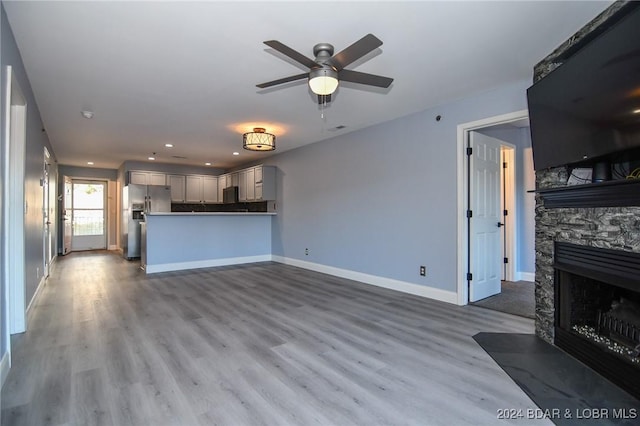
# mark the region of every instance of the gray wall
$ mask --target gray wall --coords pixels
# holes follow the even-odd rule
[[[25,217],[25,248],[26,304],[32,299],[42,275],[43,257],[43,226],[42,222],[43,192],[39,182],[43,175],[44,146],[49,150],[53,163],[50,170],[52,189],[56,184],[57,166],[55,162],[55,154],[51,147],[41,121],[40,114],[15,41],[5,13],[4,6],[1,7],[1,37],[2,95],[2,104],[4,108],[6,95],[4,88],[6,77],[5,67],[10,65],[27,101],[27,123],[25,163],[25,197],[28,207]],[[8,340],[7,330],[8,326],[6,314],[7,310],[6,300],[2,299],[2,354],[6,352]],[[7,283],[2,281],[2,293],[4,296]],[[2,114],[2,127],[4,130],[4,109]],[[2,194],[3,204],[6,199],[6,194]],[[3,133],[3,148],[6,143]],[[57,217],[52,217],[52,221],[57,221]],[[57,241],[55,235],[52,241]]]
[[[285,257],[456,292],[457,246],[457,128],[459,124],[525,109],[527,82],[521,81],[449,104],[267,158],[263,163],[278,166],[278,215],[274,218],[273,241],[273,254]],[[419,265],[427,265],[427,277],[420,277],[418,273]],[[435,115],[442,115],[442,121],[435,121]],[[305,248],[309,248],[309,255],[304,254]]]

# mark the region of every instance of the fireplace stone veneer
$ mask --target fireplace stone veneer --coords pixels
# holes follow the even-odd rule
[[[535,234],[536,256],[536,286],[535,290],[536,304],[536,334],[549,343],[554,343],[554,317],[555,313],[554,276],[554,242],[560,242],[640,253],[640,207],[614,207],[559,208],[551,209],[545,207],[542,197],[538,194],[536,198],[536,219]],[[617,1],[609,7],[534,67],[534,82],[542,78],[571,56],[580,46],[615,22],[631,3],[627,1]],[[536,171],[536,190],[565,187],[568,176],[566,167]]]

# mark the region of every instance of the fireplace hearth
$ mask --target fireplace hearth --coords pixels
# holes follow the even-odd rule
[[[555,291],[555,344],[635,396],[640,399],[640,254],[630,252],[556,242],[554,247]]]

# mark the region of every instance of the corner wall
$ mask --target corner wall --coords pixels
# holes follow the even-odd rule
[[[458,124],[526,109],[526,81],[521,81],[435,108],[340,136],[267,158],[263,163],[278,166],[277,215],[274,219],[272,254],[278,259],[315,269],[369,277],[421,290],[437,298],[455,301],[457,286],[458,163],[457,130]],[[419,275],[419,265],[426,265],[426,278]]]
[[[640,207],[612,208],[566,208],[546,209],[540,195],[536,195],[536,287],[535,291],[536,305],[536,316],[535,329],[538,336],[550,343],[554,342],[555,297],[554,292],[554,241],[570,242],[576,244],[629,251],[640,252]],[[595,32],[607,27],[619,11],[630,4],[626,1],[617,1],[595,18],[543,60],[534,67],[534,82],[541,79],[561,64],[568,52],[575,51],[576,46]],[[566,186],[568,171],[566,166],[536,171],[536,190]]]
[[[37,105],[16,43],[5,13],[4,6],[0,6],[0,17],[2,102],[2,129],[5,125],[5,102],[8,95],[5,91],[6,67],[10,65],[27,101],[27,110],[25,168],[25,252],[26,298],[27,306],[31,302],[42,279],[43,269],[43,191],[40,183],[43,176],[44,148],[46,147],[51,155],[52,164],[50,169],[51,181],[57,174],[57,165],[55,161],[55,154],[51,147],[43,125]],[[9,347],[8,308],[6,297],[8,283],[2,279],[2,318],[0,346],[0,352],[3,357],[8,353]],[[3,131],[2,138],[2,155],[4,155],[7,142]],[[2,193],[2,205],[7,201],[7,194]],[[50,219],[55,224],[59,219],[55,216]],[[7,253],[2,253],[3,263]],[[2,263],[3,272],[7,265]],[[56,182],[51,182],[53,189]],[[2,235],[2,239],[7,237]]]

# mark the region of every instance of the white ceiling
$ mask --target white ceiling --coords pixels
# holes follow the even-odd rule
[[[396,118],[515,81],[531,78],[534,65],[605,8],[610,2],[545,1],[523,2],[279,2],[59,2],[3,1],[48,135],[59,163],[82,166],[93,160],[95,167],[116,168],[125,160],[144,161],[154,151],[158,162],[202,165],[206,160],[223,169],[272,154],[244,152],[241,147],[241,134],[258,124],[277,135],[277,153]],[[346,68],[395,78],[390,89],[375,89],[350,83],[341,84],[331,104],[322,112],[304,80],[265,90],[255,88],[256,84],[308,71],[261,42],[275,39],[312,58],[312,46],[323,41],[334,45],[336,53],[371,32],[384,42],[381,48]],[[90,121],[81,117],[81,110],[91,110],[96,114]],[[164,148],[164,143],[174,143],[173,149]]]

